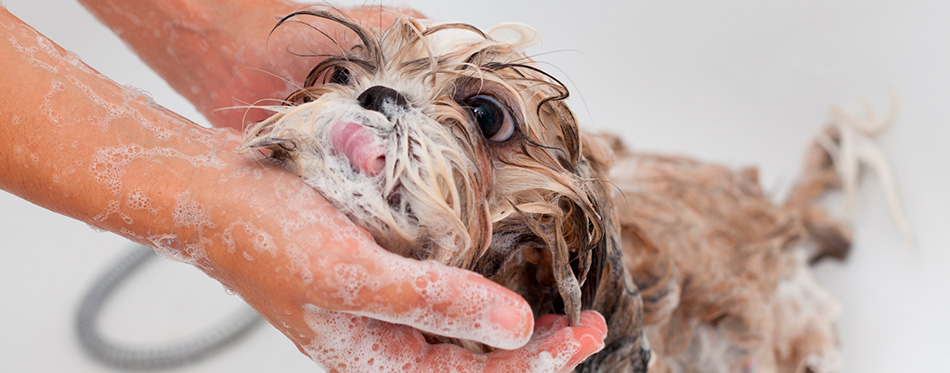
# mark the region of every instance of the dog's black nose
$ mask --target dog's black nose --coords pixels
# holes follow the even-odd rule
[[[385,111],[385,107],[387,104],[403,110],[408,109],[408,101],[402,94],[391,88],[383,86],[374,86],[367,89],[359,95],[357,99],[361,107],[382,113],[388,117],[392,114]]]

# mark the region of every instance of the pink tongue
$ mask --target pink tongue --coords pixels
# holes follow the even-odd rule
[[[373,176],[379,174],[385,166],[385,154],[376,136],[370,131],[360,124],[351,122],[340,122],[332,127],[330,135],[332,145],[334,149],[346,156],[352,166],[358,170]]]

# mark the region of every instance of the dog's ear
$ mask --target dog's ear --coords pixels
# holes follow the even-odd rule
[[[579,280],[583,281],[581,302],[584,309],[593,308],[602,281],[606,280],[603,275],[616,241],[618,231],[615,226],[617,219],[613,216],[616,214],[610,194],[609,185],[605,179],[614,160],[614,152],[603,136],[581,132],[579,136],[581,155],[576,165],[575,173],[583,182],[582,188],[590,204],[590,210],[577,208],[575,214],[593,215],[574,218],[578,224],[599,226],[599,232],[593,232],[588,238],[589,250],[576,252],[577,258],[572,258],[572,263],[590,263]]]
[[[582,132],[580,137],[582,154],[590,164],[594,173],[598,174],[602,177],[606,177],[616,158],[616,150],[623,150],[622,142],[616,136],[609,134],[594,134]]]
[[[263,121],[249,125],[245,130],[244,136],[240,148],[241,151],[246,151],[262,149],[272,149],[276,147],[292,145],[294,136],[286,131],[277,131],[276,128],[281,115],[275,115]]]
[[[261,122],[253,124],[247,128],[239,150],[242,152],[259,151],[291,172],[300,176],[301,172],[295,156],[299,147],[309,141],[306,136],[294,129],[281,125],[279,120],[283,115],[277,114]]]

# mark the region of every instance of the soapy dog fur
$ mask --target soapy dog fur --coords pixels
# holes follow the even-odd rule
[[[521,294],[537,314],[560,313],[575,321],[583,309],[595,309],[607,318],[606,348],[576,368],[585,372],[829,372],[839,368],[838,348],[834,328],[836,302],[811,278],[808,262],[826,256],[843,257],[849,245],[849,232],[812,203],[817,197],[839,183],[828,156],[817,144],[810,149],[801,182],[785,203],[777,206],[762,193],[754,169],[737,171],[687,158],[633,153],[615,137],[582,132],[565,101],[569,91],[521,51],[536,38],[533,30],[519,24],[500,27],[517,38],[505,40],[469,25],[402,18],[386,30],[368,29],[338,13],[308,10],[289,15],[281,24],[314,16],[346,25],[358,39],[356,46],[324,59],[283,106],[269,107],[277,114],[246,129],[244,149],[261,149],[307,181],[388,249],[408,257],[430,260],[473,270]],[[476,351],[487,351],[487,347],[468,341],[450,340]],[[448,341],[432,335],[431,341]]]

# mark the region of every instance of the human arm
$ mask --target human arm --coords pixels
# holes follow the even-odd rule
[[[79,0],[82,4],[118,35],[155,71],[178,92],[187,98],[214,126],[241,129],[243,124],[264,119],[272,113],[261,110],[226,109],[256,103],[260,100],[282,99],[295,90],[321,58],[297,56],[291,53],[313,52],[312,48],[329,46],[308,43],[309,39],[320,39],[317,32],[309,29],[273,29],[280,19],[306,5],[284,0],[161,0],[126,1],[122,0]],[[369,26],[389,25],[393,22],[395,13],[422,16],[417,12],[407,9],[397,9],[369,6],[346,9],[346,15]],[[319,26],[330,34],[345,39],[343,28],[338,24],[325,22]],[[317,53],[336,53],[335,49]]]

